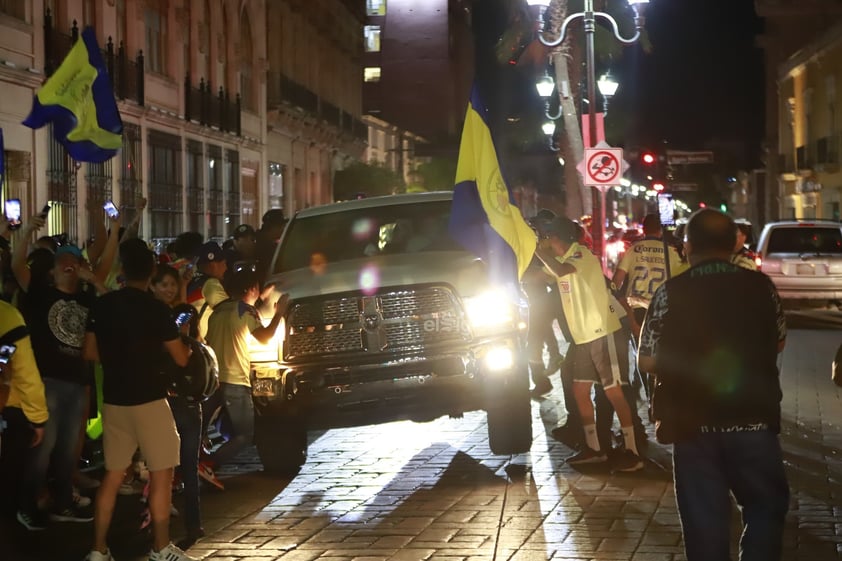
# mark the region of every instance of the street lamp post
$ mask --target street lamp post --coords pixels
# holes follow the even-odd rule
[[[584,10],[567,16],[562,25],[557,38],[553,40],[546,40],[540,32],[538,36],[543,45],[554,47],[564,42],[569,24],[580,17],[583,21],[586,43],[587,88],[589,123],[589,135],[591,147],[595,146],[597,137],[595,91],[596,87],[594,38],[596,22],[599,17],[611,24],[615,38],[623,44],[634,44],[640,37],[644,25],[643,8],[650,0],[627,0],[634,10],[635,33],[632,37],[626,38],[621,35],[616,20],[608,13],[594,11],[593,0],[584,0]],[[604,191],[600,199],[600,221],[593,220],[593,232],[594,240],[598,245],[600,255],[605,258],[605,208]],[[528,0],[529,4],[540,6],[542,15],[549,3],[549,0]],[[611,94],[616,92],[616,88]]]

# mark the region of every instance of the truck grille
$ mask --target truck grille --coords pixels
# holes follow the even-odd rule
[[[284,351],[286,360],[295,360],[325,354],[350,353],[372,353],[422,347],[433,344],[467,339],[469,334],[456,299],[450,290],[444,287],[422,287],[380,293],[373,296],[356,295],[329,299],[310,299],[294,304],[287,319],[289,331]]]

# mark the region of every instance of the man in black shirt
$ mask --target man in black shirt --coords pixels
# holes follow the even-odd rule
[[[741,560],[779,560],[789,493],[779,440],[781,392],[776,358],[783,348],[787,331],[779,297],[768,276],[741,268],[729,262],[736,239],[736,225],[726,214],[707,208],[692,215],[686,228],[689,271],[666,282],[656,292],[646,315],[641,335],[638,361],[640,369],[655,374],[658,383],[653,400],[653,411],[657,425],[656,434],[661,442],[674,442],[673,458],[676,496],[688,561],[723,561],[729,559],[731,492],[741,508],[744,528],[740,544]]]
[[[45,522],[37,507],[37,498],[47,481],[48,471],[52,472],[50,520],[61,522],[89,522],[93,518],[77,508],[73,496],[72,477],[79,459],[78,445],[81,426],[87,413],[89,390],[92,380],[92,369],[82,356],[82,346],[88,313],[96,295],[87,284],[101,287],[116,251],[117,239],[114,235],[108,240],[103,258],[95,272],[91,272],[78,248],[69,244],[57,247],[48,275],[33,275],[26,261],[31,236],[44,225],[44,219],[37,215],[31,219],[19,241],[13,256],[12,269],[24,295],[22,310],[30,330],[33,350],[44,383],[50,418],[45,428],[43,443],[31,451],[21,488],[21,509],[17,514],[17,520],[29,530],[43,529]]]
[[[95,502],[95,527],[94,546],[87,559],[91,561],[114,561],[105,543],[119,488],[136,449],[140,448],[150,470],[150,486],[149,505],[153,527],[153,549],[149,557],[151,561],[186,561],[191,559],[169,541],[169,526],[173,469],[178,464],[180,441],[167,400],[166,380],[161,372],[166,352],[180,367],[187,364],[190,350],[180,339],[177,327],[167,306],[153,297],[148,289],[155,265],[155,256],[142,240],[132,239],[120,244],[120,256],[126,283],[125,288],[105,295],[96,302],[90,313],[84,349],[88,360],[101,360],[103,368],[103,443],[106,471]]]

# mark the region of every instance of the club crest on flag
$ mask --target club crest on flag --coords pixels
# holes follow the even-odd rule
[[[123,126],[113,93],[112,85],[100,50],[97,44],[93,28],[87,26],[64,60],[52,76],[48,78],[36,94],[30,114],[22,123],[26,126],[36,129],[52,123],[55,139],[64,146],[70,156],[77,161],[100,163],[112,158],[122,146]]]
[[[502,174],[496,150],[486,118],[487,111],[475,83],[469,102],[461,139],[449,228],[451,236],[467,249],[481,258],[488,265],[492,279],[503,285],[514,285],[524,273],[532,258],[537,242],[536,235],[522,217]]]

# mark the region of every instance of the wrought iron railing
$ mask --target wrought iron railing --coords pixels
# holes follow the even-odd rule
[[[128,57],[122,42],[116,50],[112,39],[110,35],[102,52],[106,63],[106,67],[112,82],[112,88],[117,99],[134,101],[140,105],[144,104],[145,95],[144,86],[144,58],[142,49],[133,61]],[[69,35],[55,28],[51,12],[47,9],[44,18],[45,73],[48,77],[57,69],[79,37],[79,29],[77,21],[73,21]]]
[[[185,77],[185,120],[197,122],[202,125],[241,136],[241,117],[242,101],[238,93],[232,101],[229,93],[220,87],[217,93],[213,93],[209,82],[205,82],[204,78],[200,79],[198,86],[194,86],[190,74]]]

